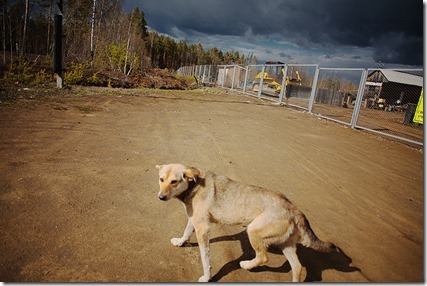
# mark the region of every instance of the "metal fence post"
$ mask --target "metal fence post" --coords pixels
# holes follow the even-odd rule
[[[262,90],[264,76],[265,70],[265,63],[262,67],[261,74],[260,82],[259,85],[258,96],[259,100],[261,98]]]
[[[312,88],[309,101],[308,109],[309,113],[312,113],[312,111],[316,94],[317,88],[318,79],[319,75],[319,69],[317,65],[315,71],[315,72],[312,85]]]
[[[245,70],[245,76],[243,89],[243,93],[246,93],[247,80],[249,68],[247,65],[245,68],[246,72]]]
[[[285,94],[286,90],[286,78],[288,69],[288,65],[285,65],[284,67],[283,78],[282,76],[281,90],[279,96],[279,104],[281,104],[283,99],[283,95]]]
[[[223,79],[222,84],[222,88],[224,88],[225,84],[227,70],[227,66],[224,66]]]
[[[203,65],[202,81],[202,83],[205,83],[206,75],[206,65]]]
[[[364,91],[366,86],[367,74],[368,73],[367,69],[364,69],[362,73],[360,82],[357,96],[351,121],[350,125],[352,129],[355,129],[358,118],[362,103],[363,99]]]
[[[233,64],[233,72],[231,84],[231,90],[234,90],[235,76],[237,67],[236,63],[234,66]]]

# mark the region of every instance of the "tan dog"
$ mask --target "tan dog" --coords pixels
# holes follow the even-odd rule
[[[288,260],[292,269],[292,281],[299,282],[302,268],[296,253],[296,244],[300,243],[316,250],[324,252],[338,250],[332,243],[323,242],[317,238],[303,213],[296,208],[283,194],[267,190],[260,187],[244,185],[234,181],[224,176],[218,176],[209,171],[204,171],[178,164],[170,164],[168,165],[155,165],[159,170],[159,180],[160,190],[158,194],[159,199],[165,201],[175,197],[184,203],[188,218],[188,223],[181,238],[172,238],[171,243],[176,246],[182,246],[190,237],[195,230],[200,250],[203,269],[203,276],[199,277],[199,282],[206,282],[210,280],[211,274],[209,243],[209,237],[210,223],[215,222],[225,224],[240,224],[247,225],[247,231],[250,242],[256,253],[255,259],[240,262],[241,267],[248,270],[267,263],[267,248],[271,245],[279,246]]]

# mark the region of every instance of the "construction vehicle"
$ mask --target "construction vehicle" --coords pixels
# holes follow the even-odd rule
[[[279,95],[281,91],[281,83],[276,82],[275,78],[270,77],[268,72],[264,72],[262,84],[262,93],[265,94],[275,96]],[[298,71],[292,69],[291,76],[286,76],[286,80],[285,84],[286,86],[291,85],[297,85],[301,86],[302,82]],[[258,92],[260,83],[261,82],[262,72],[259,72],[255,78],[253,82],[252,89],[254,92]],[[281,68],[281,73],[283,77],[284,72],[284,68]],[[296,77],[292,77],[295,72]]]

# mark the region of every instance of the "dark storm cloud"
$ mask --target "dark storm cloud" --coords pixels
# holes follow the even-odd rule
[[[419,65],[423,58],[423,50],[418,47],[423,47],[423,39],[416,36],[412,36],[407,34],[390,32],[391,33],[386,33],[376,40],[374,44],[374,52],[373,56],[376,61],[380,61],[386,63],[394,62],[401,63],[405,63],[409,65]]]
[[[190,37],[198,33],[215,36],[243,36],[248,34],[253,37],[260,36],[264,37],[277,36],[302,48],[309,49],[314,46],[319,47],[334,47],[347,46],[365,48],[372,48],[374,59],[386,63],[418,65],[423,65],[423,3],[419,0],[317,0],[232,0],[143,0],[141,6],[145,13],[149,26],[162,33],[174,35],[177,30]]]
[[[287,54],[283,52],[279,53],[279,55],[280,57],[285,59],[289,61],[289,60],[293,60],[293,57],[292,56]]]

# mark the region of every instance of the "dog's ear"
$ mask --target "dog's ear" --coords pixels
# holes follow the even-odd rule
[[[193,167],[189,167],[188,169],[184,171],[183,175],[184,179],[186,178],[190,181],[192,181],[196,182],[197,178],[200,177],[201,173],[198,169]]]
[[[162,169],[164,165],[156,165],[155,167],[160,170],[161,169]]]

